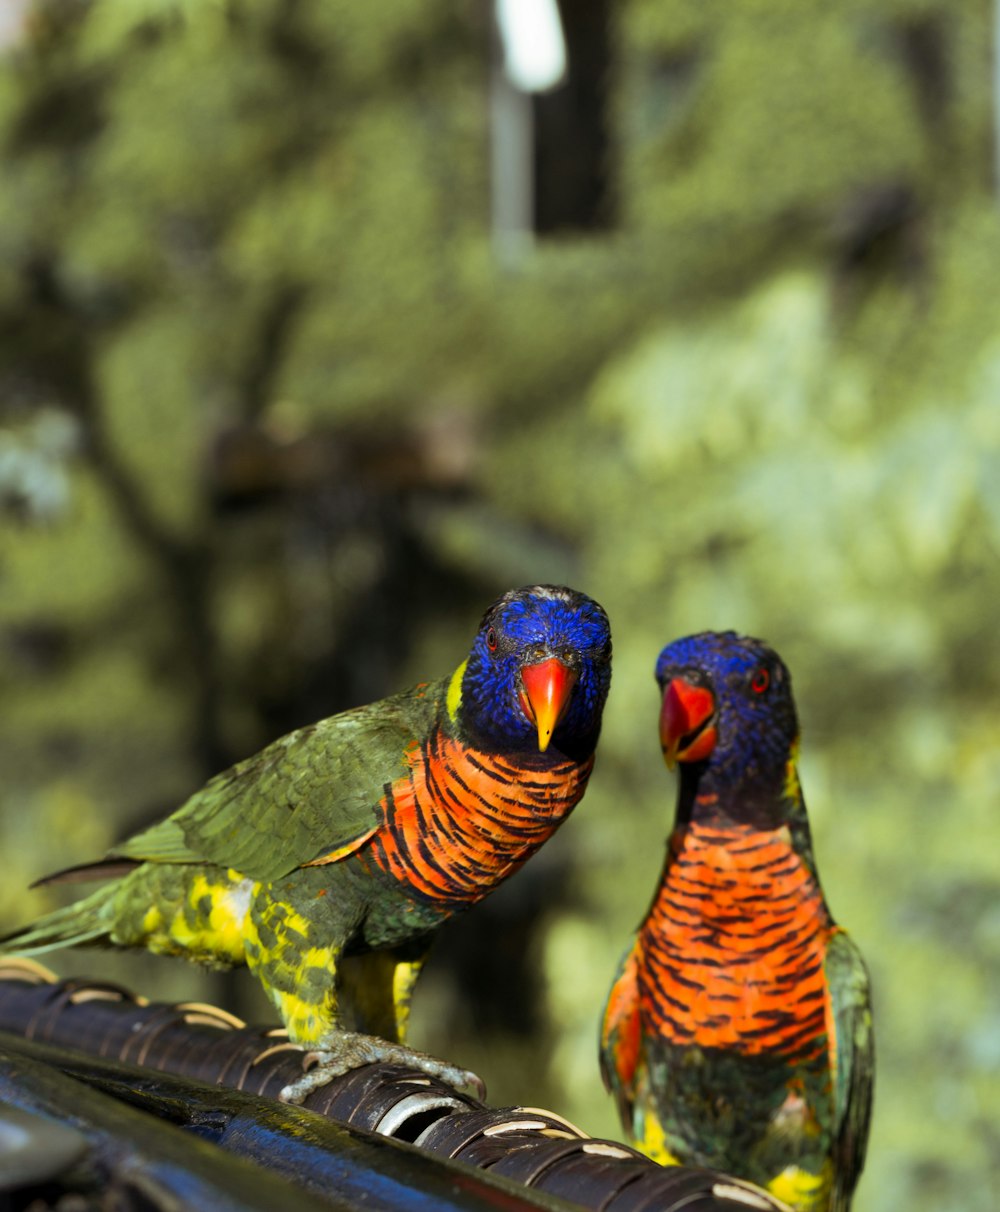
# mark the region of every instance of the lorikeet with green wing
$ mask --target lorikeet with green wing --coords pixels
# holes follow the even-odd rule
[[[606,1085],[616,1096],[625,1129],[657,1161],[717,1166],[766,1187],[801,1212],[847,1212],[864,1160],[868,1134],[874,1062],[868,975],[857,947],[831,916],[820,887],[796,765],[798,727],[789,673],[773,649],[758,641],[729,632],[699,634],[670,644],[661,652],[655,672],[662,694],[660,733],[666,764],[681,766],[677,811],[661,879],[633,944],[623,958],[606,1007],[601,1040],[601,1063]]]
[[[29,954],[79,944],[142,948],[218,966],[248,964],[279,1011],[292,1041],[313,1048],[319,1064],[284,1092],[296,1101],[333,1075],[373,1060],[403,1060],[458,1084],[477,1082],[473,1074],[401,1047],[413,988],[434,933],[445,920],[475,904],[521,866],[569,814],[587,787],[610,680],[611,640],[607,616],[595,601],[569,588],[540,585],[507,592],[486,611],[467,658],[452,675],[295,731],[214,778],[165,820],[117,845],[104,861],[60,874],[86,878],[116,877],[114,882],[6,938],[0,950]],[[348,1024],[384,1038],[344,1030]]]

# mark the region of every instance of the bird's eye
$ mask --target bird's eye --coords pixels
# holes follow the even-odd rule
[[[490,652],[496,651],[497,645],[497,635],[494,628],[490,627],[487,632],[486,639],[487,646]]]
[[[764,693],[767,689],[770,683],[770,676],[768,671],[765,667],[761,667],[756,670],[751,681],[751,687],[754,692],[758,694]]]

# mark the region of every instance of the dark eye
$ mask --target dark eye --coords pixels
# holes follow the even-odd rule
[[[754,692],[758,694],[763,694],[767,689],[770,683],[770,678],[769,671],[764,667],[759,667],[753,675],[751,682],[751,687]]]
[[[486,639],[488,648],[492,653],[497,649],[497,635],[494,628],[490,627],[487,632]]]

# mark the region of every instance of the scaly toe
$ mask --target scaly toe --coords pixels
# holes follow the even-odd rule
[[[282,1102],[301,1103],[303,1099],[335,1078],[362,1066],[375,1063],[392,1063],[414,1068],[457,1089],[470,1088],[481,1101],[486,1095],[486,1085],[477,1074],[429,1055],[373,1036],[352,1032],[337,1032],[323,1040],[322,1047],[303,1053],[303,1065],[308,1067],[306,1072],[281,1090],[278,1097]]]

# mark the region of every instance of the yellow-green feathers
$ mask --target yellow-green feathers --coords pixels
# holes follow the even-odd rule
[[[452,676],[448,685],[446,697],[446,709],[449,717],[453,723],[457,720],[462,697],[462,683],[468,663],[467,659],[461,663]]]

